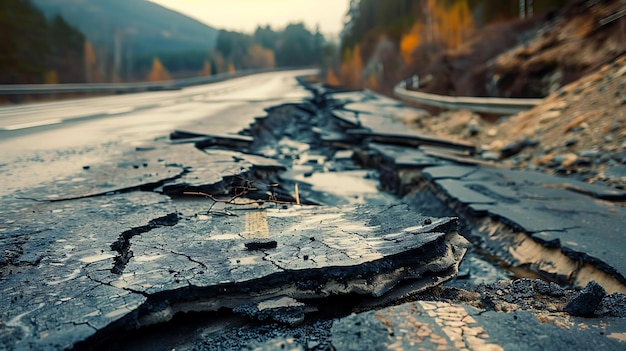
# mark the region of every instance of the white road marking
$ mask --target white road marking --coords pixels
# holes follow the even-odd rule
[[[5,130],[9,130],[9,131],[29,128],[48,125],[57,124],[61,123],[64,121],[61,119],[47,119],[49,120],[38,121],[26,123],[12,125],[2,128]]]
[[[163,102],[158,105],[162,107],[163,107],[175,105],[177,103],[174,101],[165,101],[167,102]]]
[[[109,110],[105,112],[107,115],[111,115],[120,114],[131,112],[135,110],[135,108],[133,107],[122,107],[110,110]]]

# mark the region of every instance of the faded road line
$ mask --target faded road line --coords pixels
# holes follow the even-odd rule
[[[246,238],[269,238],[269,229],[267,219],[267,215],[265,211],[255,211],[253,212],[246,213],[245,220],[245,232],[241,234]]]
[[[429,317],[433,318],[436,324],[440,326],[445,334],[458,350],[470,350],[501,351],[505,350],[500,345],[487,343],[490,336],[486,332],[477,322],[461,305],[457,305],[441,302],[432,302],[420,301],[416,303],[421,306],[426,312]]]
[[[108,115],[122,114],[125,113],[132,112],[136,109],[133,107],[120,107],[122,108],[118,108],[107,111],[105,113]]]
[[[2,129],[11,131],[13,130],[17,130],[35,127],[62,123],[64,121],[61,119],[47,119],[49,120],[38,121],[26,123],[12,125],[2,128]]]

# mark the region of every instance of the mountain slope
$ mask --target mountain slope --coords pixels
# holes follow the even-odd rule
[[[33,0],[34,4],[38,6],[47,16],[61,15],[70,23],[79,29],[95,46],[104,47],[112,53],[116,36],[121,50],[137,55],[155,55],[161,53],[165,53],[189,51],[199,51],[206,52],[216,46],[217,30],[176,12],[144,0]]]

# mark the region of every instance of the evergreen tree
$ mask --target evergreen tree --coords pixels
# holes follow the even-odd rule
[[[49,22],[41,12],[28,0],[12,0],[8,1],[0,1],[0,31],[3,37],[0,41],[0,83],[41,83],[45,80],[50,81],[84,81],[83,60],[83,48],[84,36],[60,17],[56,16]]]

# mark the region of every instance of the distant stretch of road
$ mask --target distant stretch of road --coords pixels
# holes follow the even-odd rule
[[[193,126],[196,131],[201,123],[206,133],[237,133],[254,121],[254,117],[265,115],[264,108],[282,103],[302,99],[310,94],[296,82],[296,76],[314,74],[316,70],[298,70],[256,74],[211,84],[195,86],[178,90],[150,92],[102,97],[8,106],[0,106],[0,177],[3,181],[4,191],[25,188],[44,181],[65,176],[81,164],[93,164],[139,146],[167,136],[174,130]]]
[[[164,108],[170,106],[203,101],[238,98],[262,100],[283,97],[289,93],[289,86],[281,83],[281,79],[293,77],[297,74],[309,74],[316,71],[310,70],[258,74],[205,85],[197,86],[179,90],[161,91],[62,101],[61,102],[39,103],[11,106],[0,106],[0,138],[16,134],[8,132],[66,123],[71,121],[125,115],[144,110]]]

